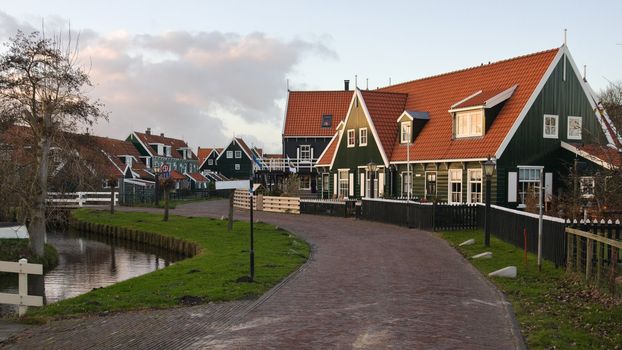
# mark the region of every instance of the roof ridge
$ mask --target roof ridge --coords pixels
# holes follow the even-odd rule
[[[424,77],[407,81],[401,83],[389,85],[376,89],[376,91],[382,92],[381,90],[394,87],[405,85],[411,83],[425,80],[444,76],[476,69],[478,68],[487,67],[494,65],[508,62],[533,56],[541,55],[562,49],[558,46],[557,48],[549,49],[527,54],[517,56],[489,63],[490,64],[481,64],[477,66],[473,66],[442,73],[437,74]]]
[[[355,91],[353,90],[289,90],[290,93],[320,93],[335,92],[348,93],[352,93]]]
[[[374,93],[389,94],[402,95],[406,96],[410,95],[408,93],[392,91],[379,91],[379,89],[375,89],[377,90],[360,90],[362,94],[363,93]]]

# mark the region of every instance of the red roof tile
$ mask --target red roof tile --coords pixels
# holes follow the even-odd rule
[[[185,180],[186,178],[182,173],[176,170],[172,170],[170,173],[170,178],[175,181]]]
[[[120,157],[128,155],[133,157],[131,169],[142,178],[149,179],[153,177],[146,172],[146,167],[140,158],[140,154],[133,144],[128,141],[96,136],[89,136],[94,143],[107,157],[115,166],[113,169],[123,171],[126,169],[126,165]]]
[[[323,153],[317,161],[316,164],[318,166],[330,166],[336,150],[338,142],[339,137],[333,137]]]
[[[554,49],[493,63],[382,88],[377,91],[408,93],[405,109],[429,112],[430,118],[411,146],[410,156],[412,160],[465,159],[486,157],[495,154],[525,105],[560,49]],[[449,110],[452,105],[479,90],[492,91],[506,88],[516,84],[517,87],[512,96],[506,103],[483,138],[453,140],[452,119]],[[391,156],[392,161],[406,161],[406,148],[398,142],[396,134],[393,149]]]
[[[362,96],[375,128],[383,148],[390,161],[393,149],[393,145],[396,141],[398,136],[398,125],[397,120],[404,111],[406,102],[408,95],[403,93],[382,92],[372,91],[361,91]]]
[[[330,137],[334,135],[336,127],[340,121],[345,119],[353,95],[353,91],[289,91],[285,123],[283,133],[284,136],[319,136]],[[332,125],[328,128],[323,128],[322,123],[323,115],[332,115]]]
[[[184,157],[177,149],[184,148],[189,148],[188,144],[184,141],[179,139],[172,138],[158,135],[135,132],[135,133],[144,144],[148,147],[152,143],[160,143],[166,145],[171,146],[171,156],[174,158],[178,158],[180,159]],[[198,159],[191,150],[191,159],[197,160]],[[148,151],[152,151],[151,147]]]
[[[207,178],[200,173],[199,172],[196,172],[192,173],[187,173],[186,175],[196,182],[207,182]]]
[[[485,91],[480,90],[478,91],[482,91],[476,95],[461,102],[453,106],[452,108],[456,109],[460,108],[480,106],[484,105],[490,98],[494,97],[507,89],[503,88],[499,89],[493,89]],[[473,94],[469,95],[470,96]]]
[[[601,145],[593,144],[587,144],[589,145],[577,146],[580,151],[584,152],[604,162],[612,165],[619,168],[622,166],[622,154],[614,149],[610,147]]]

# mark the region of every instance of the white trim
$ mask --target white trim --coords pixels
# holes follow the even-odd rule
[[[514,122],[510,130],[506,135],[495,155],[495,158],[499,159],[500,158],[522,123],[533,104],[556,67],[564,53],[564,45],[558,51],[556,55],[551,62],[541,79],[524,106],[519,115]]]
[[[323,151],[318,158],[318,161],[323,158],[324,155],[330,147],[332,143],[335,139],[338,134],[338,132],[336,132],[331,139]],[[324,167],[328,166],[330,170],[330,168],[332,165],[332,160],[331,163],[327,165],[315,163],[314,167]],[[334,154],[333,157],[334,159]]]
[[[484,107],[485,108],[491,108],[504,101],[510,98],[515,90],[517,86],[516,84],[511,87],[490,98],[485,102]]]
[[[582,124],[583,118],[580,116],[570,116],[570,114],[567,118],[567,134],[566,136],[568,140],[580,140],[582,139],[582,135],[583,123]],[[570,120],[572,119],[581,121],[580,122],[580,134],[578,137],[574,136],[571,137],[570,132],[570,127],[571,125]]]
[[[346,138],[347,144],[347,148],[354,148],[356,145],[356,134],[355,129],[347,129],[346,134],[347,132],[347,140]],[[353,136],[352,139],[353,143],[350,143],[350,134],[351,132]]]
[[[149,148],[150,147],[145,146],[145,145],[138,135],[137,136],[136,132],[132,132],[132,133],[139,142],[147,151],[151,157],[155,157],[154,156]]]
[[[325,138],[329,138],[333,137],[329,135],[325,136],[304,136],[300,135],[302,136],[283,136],[283,138],[287,139],[306,138],[311,139]],[[328,129],[327,131],[329,131]]]
[[[447,174],[448,178],[448,189],[447,194],[448,192],[448,197],[447,199],[449,204],[459,203],[463,203],[463,187],[464,182],[463,180],[464,174],[464,170],[461,168],[448,168]],[[452,201],[452,196],[454,193],[452,190],[452,184],[455,183],[459,183],[456,181],[452,182],[451,175],[452,172],[457,172],[459,171],[460,173],[460,182],[459,180],[461,190],[460,191],[460,200],[457,202]],[[454,192],[457,193],[459,192]]]
[[[383,146],[382,141],[379,137],[372,119],[362,95],[361,91],[356,87],[356,94],[361,102],[361,106],[367,119],[370,129],[371,129],[379,151],[380,151],[385,167],[389,166],[389,161]],[[348,114],[347,119],[350,115]]]
[[[482,104],[483,105],[478,105],[465,107],[453,109],[448,110],[449,113],[454,113],[467,111],[476,110],[480,110],[484,108],[486,106]]]
[[[508,208],[492,204],[491,205],[492,208],[512,213],[520,215],[522,215],[538,219],[540,215],[536,214],[527,212]],[[564,219],[559,218],[546,215],[543,215],[543,219],[546,220],[562,223],[565,223]]]
[[[429,201],[428,196],[429,195],[435,197],[438,195],[438,170],[430,171],[425,171],[424,169],[424,198]],[[428,174],[432,174],[430,173],[434,173],[435,193],[431,194],[428,194],[427,189],[428,191]]]
[[[205,163],[209,158],[210,157],[212,153],[216,151],[215,148],[212,148],[212,150],[210,152],[205,158],[199,166],[198,169],[200,169]],[[218,156],[218,152],[216,152],[217,154]],[[218,159],[218,158],[219,157],[215,158]]]
[[[561,140],[561,147],[582,157],[593,162],[594,163],[604,168],[611,170],[618,168],[610,163],[606,161],[592,155],[584,151],[580,150],[576,147]]]
[[[470,168],[472,169],[467,169],[467,198],[466,203],[483,203],[484,201],[484,182],[485,184],[484,176],[484,172],[483,168]],[[471,188],[471,184],[474,183],[480,183],[481,187],[480,188],[481,201],[479,202],[472,202],[471,199],[472,195]],[[472,183],[470,174],[475,171],[479,171],[481,174],[480,182],[479,180],[478,182],[474,181]]]
[[[401,121],[405,115],[411,122],[415,119],[407,112],[409,111],[404,111],[398,118],[396,122],[399,123],[401,123]]]
[[[413,142],[409,141],[412,140],[412,135],[413,128],[412,121],[405,121],[407,122],[402,122],[400,123],[399,134],[400,144],[409,144],[409,145]],[[404,140],[403,137],[403,128],[407,125],[409,129],[408,132],[408,139]]]
[[[368,134],[366,126],[365,128],[359,128],[359,147],[363,146],[367,146],[368,142]],[[365,143],[362,142],[362,131],[365,131]]]
[[[289,102],[290,95],[290,91],[288,88],[287,93],[286,103],[284,111],[284,116],[282,130],[282,136],[285,137],[285,127],[287,119],[288,106]]]
[[[480,90],[471,95],[450,106],[450,110],[454,108],[454,107],[459,105],[480,94],[484,91]]]
[[[548,114],[544,114],[543,117],[543,138],[548,139],[559,139],[559,115]],[[546,131],[546,119],[551,117],[554,117],[555,121],[555,134],[547,134]]]
[[[340,121],[336,129],[336,134],[340,135],[339,136],[339,139],[337,145],[335,146],[336,148],[333,154],[333,157],[329,166],[329,169],[332,169],[336,155],[344,133],[340,131],[340,127],[344,128],[346,124],[346,122],[350,115],[352,111],[353,105],[357,97],[356,91],[359,89],[355,88],[355,93],[353,93],[352,99],[351,99],[348,111],[344,120]]]

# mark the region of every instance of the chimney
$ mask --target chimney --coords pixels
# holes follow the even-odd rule
[[[145,132],[145,134],[150,135],[151,135],[151,128],[147,128]]]
[[[347,80],[344,80],[344,89],[345,91],[349,91],[349,82],[351,81]]]
[[[163,137],[164,137],[164,133],[160,133],[160,136]]]

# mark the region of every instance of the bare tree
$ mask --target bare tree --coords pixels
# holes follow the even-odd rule
[[[175,181],[173,180],[170,177],[165,179],[160,183],[160,187],[163,191],[164,195],[164,214],[163,221],[168,221],[169,217],[169,205],[170,193],[172,189],[174,189],[175,185]]]
[[[68,132],[76,132],[81,126],[92,125],[98,118],[107,118],[99,101],[92,101],[86,94],[85,89],[92,86],[88,74],[77,62],[77,41],[72,41],[70,33],[65,41],[60,36],[53,39],[45,39],[38,33],[25,34],[20,32],[6,44],[7,49],[0,57],[0,123],[22,126],[23,137],[31,149],[22,149],[18,152],[28,152],[23,159],[28,159],[32,154],[32,163],[28,165],[31,176],[20,182],[26,194],[20,205],[28,219],[28,228],[31,248],[38,256],[43,254],[46,231],[46,205],[50,174],[59,165],[53,153],[53,146],[58,145]]]

